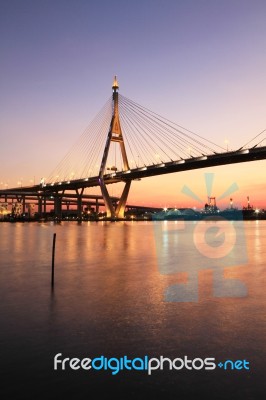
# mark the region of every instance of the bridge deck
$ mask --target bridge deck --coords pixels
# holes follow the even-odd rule
[[[217,166],[224,165],[247,162],[256,161],[266,159],[266,146],[262,147],[255,147],[248,149],[240,149],[236,151],[221,153],[217,153],[209,155],[203,155],[200,157],[192,157],[175,161],[172,161],[155,165],[155,164],[126,171],[121,171],[104,175],[104,180],[106,184],[111,184],[120,182],[124,182],[128,180],[136,180],[148,177],[171,173]],[[54,193],[73,190],[74,191],[83,188],[99,186],[99,177],[95,175],[95,177],[79,179],[68,181],[49,183],[45,185],[37,185],[28,187],[16,188],[11,188],[1,192],[9,193],[14,191],[18,194],[20,193],[29,194],[29,192],[36,194],[47,193]]]

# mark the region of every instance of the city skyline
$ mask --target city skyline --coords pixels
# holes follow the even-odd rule
[[[121,93],[133,100],[175,122],[230,150],[239,148],[265,128],[266,79],[265,75],[266,57],[264,52],[266,36],[264,20],[266,5],[261,0],[250,3],[245,1],[205,2],[143,1],[125,5],[120,2],[109,3],[104,1],[95,4],[83,1],[73,3],[61,1],[41,3],[29,1],[22,4],[15,1],[2,6],[1,21],[1,53],[3,57],[1,80],[1,164],[0,180],[1,188],[39,183],[41,178],[48,175],[64,156],[111,94],[111,85],[114,74],[118,75]],[[213,194],[218,198],[223,191],[235,181],[240,189],[232,196],[237,204],[245,205],[248,195],[255,207],[264,207],[264,170],[266,161],[247,163],[172,174],[161,177],[149,178],[133,183],[128,202],[152,204],[164,207],[187,205],[198,206],[182,193],[182,186],[187,185],[206,202],[207,198],[204,183],[204,173],[215,173],[216,181]],[[228,198],[221,204],[228,204]]]

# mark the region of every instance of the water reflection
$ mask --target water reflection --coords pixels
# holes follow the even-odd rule
[[[160,268],[153,223],[124,222],[120,223],[81,223],[63,222],[59,224],[1,224],[2,237],[0,251],[1,316],[2,320],[0,338],[5,350],[2,356],[8,358],[11,371],[16,361],[16,354],[22,360],[27,359],[27,367],[31,371],[37,368],[39,377],[51,368],[51,357],[58,352],[78,356],[103,354],[117,356],[125,354],[178,356],[189,353],[194,356],[205,356],[247,358],[253,362],[253,377],[264,368],[265,347],[266,283],[265,259],[266,237],[266,222],[245,222],[245,229],[249,259],[245,269],[242,265],[225,268],[224,275],[228,278],[240,279],[248,286],[248,297],[238,299],[213,297],[213,276],[209,270],[201,270],[197,276],[199,284],[199,297],[197,302],[178,303],[164,302],[164,292],[169,286],[186,281],[185,270],[162,275]],[[189,379],[184,375],[163,376],[158,380],[164,385],[170,381],[176,386],[191,385],[191,374]],[[51,264],[53,233],[57,233],[55,264],[55,288],[51,292]],[[178,238],[173,236],[165,242],[167,252],[171,252],[171,244],[178,245]],[[36,353],[40,359],[36,367]],[[229,384],[225,378],[223,385]],[[155,386],[157,377],[152,381]],[[42,365],[47,365],[44,371]]]

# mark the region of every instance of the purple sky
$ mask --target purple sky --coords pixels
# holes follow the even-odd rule
[[[1,141],[0,154],[1,164],[0,177],[1,189],[5,185],[16,186],[18,181],[28,184],[33,178],[37,184],[41,177],[49,175],[110,96],[113,77],[117,73],[121,93],[131,99],[223,146],[227,138],[231,149],[239,147],[266,127],[266,2],[262,0],[247,1],[243,0],[185,0],[143,1],[37,0],[1,0],[0,5],[0,52],[1,56],[0,79],[0,133]],[[228,175],[228,186],[234,179],[243,185],[260,185],[265,180],[260,172],[266,165],[264,161],[244,167],[250,174],[250,180],[240,165],[218,171],[223,181]],[[192,178],[192,172],[176,177],[178,187]],[[143,193],[154,181],[154,177],[149,184],[145,179],[139,186]],[[168,186],[169,177],[156,179],[156,184]],[[138,200],[139,193],[137,187],[131,195]],[[197,176],[210,171],[197,171]]]

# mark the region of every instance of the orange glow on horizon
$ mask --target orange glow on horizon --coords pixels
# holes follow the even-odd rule
[[[208,199],[205,183],[205,173],[214,173],[212,196],[216,196],[217,206],[220,208],[226,208],[230,206],[230,198],[232,198],[234,207],[241,208],[247,206],[247,196],[250,196],[250,203],[255,208],[266,208],[264,173],[266,161],[259,161],[232,165],[228,165],[217,167],[198,170],[188,171],[149,178],[145,178],[138,182],[133,182],[132,188],[129,197],[128,204],[143,205],[162,208],[195,207],[198,209],[203,208]],[[182,193],[182,189],[186,185],[200,198],[200,202]],[[219,198],[234,182],[239,189],[219,200]]]

